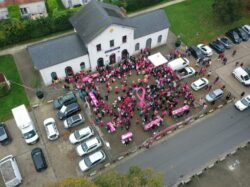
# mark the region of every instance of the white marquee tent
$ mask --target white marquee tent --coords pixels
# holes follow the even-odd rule
[[[152,55],[148,57],[148,58],[155,67],[157,67],[164,64],[168,62],[168,60],[159,52],[157,53]]]

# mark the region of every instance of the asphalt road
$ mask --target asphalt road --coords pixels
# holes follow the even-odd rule
[[[186,129],[165,141],[157,145],[153,146],[148,150],[128,160],[126,160],[116,167],[115,169],[122,172],[127,171],[130,166],[137,165],[143,168],[151,167],[158,171],[163,173],[165,182],[169,186],[174,185],[180,177],[187,175],[191,172],[201,167],[212,160],[217,158],[222,154],[228,151],[242,142],[250,139],[250,110],[242,112],[237,111],[231,104],[221,111],[199,122],[191,127]]]

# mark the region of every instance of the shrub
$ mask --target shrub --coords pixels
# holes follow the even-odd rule
[[[20,20],[21,19],[21,15],[19,6],[17,5],[12,5],[8,7],[8,9],[9,17],[13,19],[17,19]]]

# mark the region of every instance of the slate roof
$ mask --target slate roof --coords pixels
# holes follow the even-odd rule
[[[131,22],[129,18],[123,14],[122,10],[119,7],[94,0],[91,1],[91,2],[87,4],[84,8],[74,15],[69,19],[71,23],[76,30],[76,31],[84,43],[87,44],[99,34],[105,30],[108,27],[113,24],[121,25],[129,27],[134,27]]]
[[[108,27],[113,24],[121,25],[133,28],[135,29],[135,39],[167,28],[171,25],[170,24],[166,15],[163,10],[158,10],[130,18],[126,16],[120,8],[116,6],[94,0],[93,0],[88,4],[80,11],[74,15],[69,19],[71,23],[84,43],[87,44],[93,39],[100,33],[102,32]]]
[[[82,42],[81,40],[76,33],[69,35],[55,39],[44,42],[37,44],[28,47],[28,51],[30,55],[35,68],[39,70],[48,67],[76,58],[84,55],[88,54],[88,52],[85,46]]]
[[[157,32],[170,27],[170,24],[166,15],[164,11],[162,10],[157,10],[155,11],[154,11],[136,16],[135,17],[131,17],[131,21],[133,25],[136,25],[134,33],[134,39],[136,39],[147,35],[153,33]]]

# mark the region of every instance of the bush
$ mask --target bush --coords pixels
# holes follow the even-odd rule
[[[21,15],[19,6],[17,5],[10,5],[12,6],[8,6],[8,11],[9,17],[13,19],[17,19],[20,20],[21,19]]]

